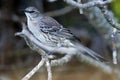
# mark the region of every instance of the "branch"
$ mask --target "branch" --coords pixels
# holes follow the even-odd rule
[[[54,66],[62,65],[70,61],[73,56],[74,55],[66,54],[65,56],[59,59],[57,59],[51,60],[51,65]]]
[[[113,25],[111,26],[113,27],[119,30],[120,30],[120,24],[112,17],[111,16],[109,13],[109,10],[108,12],[107,6],[102,6],[100,7],[99,7],[101,11],[105,17],[109,24]]]
[[[47,60],[46,58],[46,64],[48,75],[48,80],[52,80],[52,76],[51,65],[48,58]]]
[[[96,6],[101,6],[112,2],[112,0],[104,0],[106,1],[99,0],[88,2],[84,4],[78,3],[80,2],[76,2],[73,0],[64,0],[65,2],[71,5],[80,9],[93,7]]]
[[[59,10],[57,10],[45,13],[45,15],[52,16],[58,16],[63,15],[73,10],[73,8],[74,10],[76,6],[78,9],[79,7],[80,14],[83,14],[83,10],[81,9],[86,8],[87,8],[95,6],[99,6],[107,4],[111,2],[112,0],[105,1],[101,1],[97,0],[99,1],[94,1],[83,4],[82,5],[81,0],[76,0],[79,2],[76,2],[72,0],[64,0],[65,2],[73,6],[74,6],[74,7],[68,6]]]
[[[43,59],[38,63],[38,65],[33,68],[26,76],[21,79],[24,80],[29,80],[31,77],[33,75],[39,70],[42,65],[43,67],[44,61],[45,63],[45,58],[41,58]]]

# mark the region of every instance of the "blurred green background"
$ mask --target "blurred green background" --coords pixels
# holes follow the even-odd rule
[[[112,4],[112,9],[119,20],[120,23],[120,0],[114,0]]]

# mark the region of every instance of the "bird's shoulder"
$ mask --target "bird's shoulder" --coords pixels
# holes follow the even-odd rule
[[[41,20],[40,21],[46,25],[53,26],[57,26],[58,27],[62,26],[60,23],[53,18],[48,16],[44,16],[44,15],[40,18]]]

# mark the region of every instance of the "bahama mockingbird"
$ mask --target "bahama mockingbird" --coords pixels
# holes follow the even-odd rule
[[[41,43],[47,46],[52,47],[60,48],[61,47],[75,47],[80,49],[81,51],[86,53],[93,58],[97,60],[100,60],[98,59],[102,57],[100,56],[99,55],[95,53],[91,50],[86,47],[83,46],[79,43],[74,41],[74,43],[71,41],[76,39],[75,38],[70,32],[70,31],[65,28],[54,19],[48,16],[46,16],[42,14],[34,7],[29,7],[24,10],[25,14],[27,17],[27,27],[30,32],[34,37],[36,39]],[[47,54],[51,54],[53,53],[49,53]],[[44,51],[46,51],[45,49]]]

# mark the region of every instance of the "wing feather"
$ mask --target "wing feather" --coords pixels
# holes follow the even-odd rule
[[[57,21],[52,18],[47,16],[44,16],[41,18],[41,22],[44,24],[40,26],[40,30],[45,33],[50,33],[48,34],[55,35],[56,36],[65,38],[70,39],[74,38],[75,37],[71,34],[73,33],[69,33],[71,32],[65,28],[63,28],[63,26],[57,22]]]

